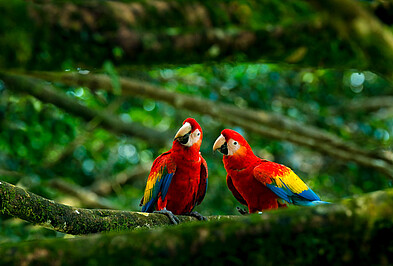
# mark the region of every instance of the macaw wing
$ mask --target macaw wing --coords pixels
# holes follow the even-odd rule
[[[156,159],[153,163],[147,182],[143,197],[142,210],[144,212],[150,212],[154,210],[156,203],[160,196],[164,200],[168,191],[171,181],[176,169],[176,166],[171,157],[169,152],[164,153],[158,157]]]
[[[196,201],[197,204],[195,205],[199,205],[203,200],[207,191],[208,181],[208,169],[207,164],[205,160],[202,156],[200,156],[201,160],[200,179]]]
[[[232,193],[235,198],[242,204],[247,206],[247,202],[246,201],[238,191],[233,184],[232,179],[230,175],[227,175],[227,185],[229,189]]]
[[[297,176],[291,169],[279,164],[273,162],[267,161],[262,161],[261,164],[254,168],[254,177],[259,181],[265,185],[271,190],[278,196],[282,199],[290,203],[304,205],[308,202],[316,201],[320,201],[320,198]]]

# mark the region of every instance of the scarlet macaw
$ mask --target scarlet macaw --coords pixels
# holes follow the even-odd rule
[[[223,159],[224,166],[227,172],[227,185],[237,200],[248,207],[250,213],[282,207],[284,202],[296,205],[310,206],[328,202],[323,201],[289,168],[280,164],[262,159],[256,156],[247,142],[240,134],[233,130],[228,129],[224,129],[213,145],[213,150],[218,150],[224,154]]]
[[[179,215],[182,214],[194,216],[200,220],[205,218],[198,213],[193,211],[194,207],[200,204],[204,198],[207,189],[208,177],[208,170],[206,162],[200,153],[200,148],[203,136],[202,129],[195,119],[191,118],[187,118],[183,123],[183,125],[176,134],[173,143],[172,148],[155,159],[152,166],[141,203],[143,212],[155,212],[162,213],[168,216],[175,225],[180,221],[173,214]]]

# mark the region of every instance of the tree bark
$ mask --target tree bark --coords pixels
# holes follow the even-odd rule
[[[140,230],[129,232],[90,235],[71,239],[52,239],[0,245],[0,264],[26,265],[31,264],[50,265],[103,264],[112,265],[117,264],[150,265],[154,264],[199,265],[208,263],[214,265],[313,265],[317,262],[323,265],[389,265],[393,263],[393,189],[368,194],[346,201],[339,205],[329,205],[305,208],[296,208],[279,211],[266,212],[260,215],[237,216],[237,219],[185,224],[177,227],[168,227],[152,230]]]
[[[215,119],[232,124],[257,133],[262,136],[274,139],[288,141],[298,145],[304,146],[331,156],[338,159],[348,161],[353,161],[361,165],[379,170],[385,174],[390,178],[393,178],[393,159],[382,152],[366,150],[354,144],[343,140],[338,137],[317,128],[300,123],[281,115],[271,113],[266,111],[241,108],[228,104],[224,104],[193,96],[167,91],[157,86],[127,78],[119,78],[122,89],[123,96],[136,96],[144,98],[150,98],[168,103],[175,107],[190,110],[198,113],[210,115]],[[104,75],[83,75],[75,73],[62,73],[36,72],[32,74],[49,81],[56,82],[61,82],[70,86],[85,86],[93,90],[99,89],[112,91],[112,87],[110,78]]]

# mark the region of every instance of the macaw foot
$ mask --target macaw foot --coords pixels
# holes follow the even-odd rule
[[[186,215],[194,217],[201,221],[207,221],[207,218],[203,216],[199,213],[195,211],[191,212],[187,214],[184,215]]]
[[[248,214],[248,211],[245,209],[239,208],[241,207],[236,207],[237,211],[242,215],[244,215]]]
[[[180,221],[171,211],[164,209],[163,210],[155,211],[153,211],[153,213],[157,213],[166,215],[170,220],[171,222],[173,222],[171,223],[176,225],[180,223]]]

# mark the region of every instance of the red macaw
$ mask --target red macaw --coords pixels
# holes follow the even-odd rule
[[[240,134],[233,130],[228,129],[224,129],[213,145],[213,150],[218,150],[224,154],[223,159],[224,166],[227,172],[227,185],[237,200],[248,207],[250,213],[282,207],[289,203],[296,205],[308,206],[327,203],[321,200],[290,168],[280,164],[262,159],[256,156],[247,142]]]
[[[202,141],[203,134],[200,126],[194,118],[187,118],[183,123],[183,125],[176,134],[173,143],[172,148],[155,159],[152,166],[141,203],[143,212],[158,212],[167,215],[175,225],[180,221],[173,214],[179,215],[180,214],[192,215],[201,220],[205,218],[198,213],[193,211],[194,207],[200,204],[204,198],[207,189],[208,177],[208,170],[206,162],[200,153],[200,148]]]

